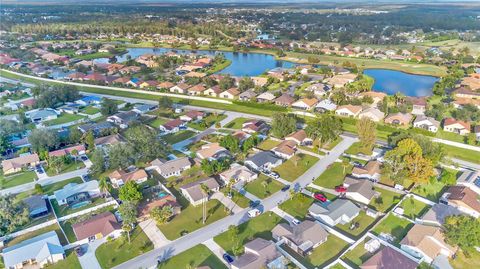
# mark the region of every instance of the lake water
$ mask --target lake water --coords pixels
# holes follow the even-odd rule
[[[431,76],[415,75],[402,72],[398,71],[382,69],[364,69],[364,74],[368,75],[374,78],[375,82],[373,86],[374,91],[384,92],[390,95],[400,92],[407,96],[430,96],[432,93],[432,89],[434,84],[439,78]]]
[[[397,92],[401,92],[408,96],[428,96],[432,94],[432,90],[434,83],[439,79],[432,76],[427,76],[408,74],[403,72],[383,69],[365,69],[364,73],[374,78],[375,82],[373,86],[373,90],[387,93],[392,95]],[[277,67],[288,68],[294,67],[296,64],[291,62],[276,60],[274,56],[267,54],[255,53],[251,53],[211,51],[200,50],[196,51],[186,50],[174,50],[180,54],[186,54],[195,53],[199,55],[208,55],[213,56],[219,53],[223,53],[227,59],[232,61],[231,65],[218,73],[229,74],[233,76],[258,76],[266,71]],[[118,62],[126,61],[128,54],[133,59],[144,54],[155,54],[160,55],[171,51],[174,49],[166,48],[129,48],[126,53],[117,57]],[[107,63],[109,58],[100,58],[93,61],[98,62]]]
[[[223,74],[229,74],[233,76],[257,76],[269,70],[277,67],[288,68],[294,67],[296,64],[291,62],[276,60],[274,56],[267,54],[255,53],[251,53],[211,51],[200,50],[196,51],[186,50],[174,50],[179,54],[186,54],[195,53],[198,55],[208,55],[213,56],[220,53],[224,53],[225,58],[232,61],[231,65],[219,72]],[[144,54],[156,54],[158,55],[166,53],[173,50],[168,48],[129,48],[126,53],[117,57],[117,62],[124,62],[129,54],[133,59]],[[94,61],[97,62],[107,63],[109,58],[101,58]]]

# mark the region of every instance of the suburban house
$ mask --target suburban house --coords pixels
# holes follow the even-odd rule
[[[153,160],[150,164],[150,167],[146,168],[148,170],[155,169],[162,177],[167,178],[174,176],[180,176],[182,172],[186,170],[191,168],[191,163],[188,157],[183,157],[175,159],[164,162],[158,159]]]
[[[118,237],[121,233],[121,224],[117,220],[114,214],[108,211],[95,215],[88,219],[72,225],[72,229],[78,241],[86,239],[89,241],[93,241],[101,238],[110,236],[114,237]]]
[[[275,99],[274,102],[275,104],[279,106],[288,107],[292,105],[295,101],[295,99],[291,96],[288,94],[282,94],[282,95]]]
[[[187,92],[189,96],[190,95],[201,95],[206,89],[203,85],[199,84],[197,85],[196,85],[192,87],[188,88]]]
[[[44,196],[42,195],[33,195],[31,196],[26,198],[22,200],[25,204],[29,210],[29,214],[30,218],[35,218],[40,217],[45,215],[49,212],[46,200]]]
[[[334,103],[329,99],[325,99],[323,100],[322,100],[316,105],[315,110],[323,112],[329,111],[333,111],[337,109],[337,105]]]
[[[464,122],[466,121],[457,120],[453,118],[445,118],[443,122],[443,130],[449,132],[455,133],[461,135],[465,135],[471,132],[471,127],[470,123]]]
[[[401,249],[413,256],[419,258],[424,258],[425,263],[431,263],[437,256],[442,255],[451,258],[455,253],[457,249],[447,244],[444,239],[444,236],[440,227],[430,226],[418,224],[415,224],[409,231],[406,236],[400,241]]]
[[[222,98],[231,99],[235,99],[240,93],[238,89],[236,88],[231,88],[227,90],[220,93],[220,97]]]
[[[286,262],[284,258],[277,250],[275,245],[272,241],[268,241],[262,238],[256,238],[249,242],[244,245],[244,254],[235,259],[231,264],[231,269],[252,269],[257,268],[280,269],[286,269]]]
[[[457,181],[457,185],[459,185],[464,186],[469,188],[473,191],[480,195],[480,170],[472,171],[465,170],[458,178]]]
[[[180,119],[174,119],[167,122],[159,127],[160,131],[166,134],[179,132],[177,131],[181,130],[179,129],[185,127],[185,122]]]
[[[361,106],[351,105],[341,105],[343,106],[338,106],[335,111],[335,114],[342,116],[349,117],[357,117],[362,110],[362,108]]]
[[[314,249],[322,244],[327,241],[328,235],[327,231],[317,222],[306,220],[297,225],[290,225],[286,223],[281,223],[274,227],[272,231],[272,236],[277,242],[281,241],[291,249],[300,255],[305,256],[309,255]]]
[[[441,204],[443,203],[439,203],[432,206],[421,218],[421,222],[422,224],[431,225],[441,226],[444,224],[445,220],[448,216],[459,215],[461,215],[466,214],[455,207],[449,205]]]
[[[98,182],[99,181],[93,180],[87,182],[78,184],[76,183],[70,183],[66,185],[61,189],[54,192],[55,198],[59,206],[66,205],[70,206],[75,206],[82,203],[86,202],[90,202],[90,199],[96,197],[100,196],[101,193]]]
[[[74,151],[76,150],[78,155],[84,154],[86,149],[84,145],[75,145],[77,146],[73,146],[66,148],[57,150],[49,152],[49,157],[54,157],[71,156]]]
[[[138,215],[140,220],[143,220],[149,217],[151,210],[155,208],[162,208],[166,206],[170,206],[172,210],[173,215],[177,215],[181,213],[181,207],[176,198],[164,185],[160,184],[161,190],[157,192],[153,192],[151,196],[147,199],[141,201],[138,207]]]
[[[252,99],[256,97],[256,93],[252,90],[248,90],[243,92],[239,95],[239,100],[244,101],[249,101],[254,100]]]
[[[341,88],[345,87],[345,85],[354,81],[356,81],[355,80],[357,76],[356,74],[345,74],[341,75],[336,75],[330,78],[328,78],[325,80],[327,84],[334,86],[336,88]]]
[[[144,169],[139,169],[129,172],[127,172],[121,169],[118,169],[109,174],[109,178],[112,183],[113,186],[117,188],[120,187],[129,181],[134,181],[139,184],[144,182],[148,180],[148,175],[145,171]]]
[[[87,133],[85,132],[92,131],[94,135],[95,136],[100,136],[101,133],[112,128],[116,128],[115,127],[111,122],[103,121],[105,122],[94,123],[81,125],[77,127],[82,133]]]
[[[347,188],[346,197],[352,200],[368,205],[373,197],[377,195],[377,193],[373,187],[373,182],[369,181],[370,180],[357,179],[350,177],[346,177],[343,186]]]
[[[158,84],[157,83],[157,87],[156,85],[157,89],[164,89],[166,90],[171,88],[175,86],[176,85],[171,82],[165,81],[167,82],[162,82]]]
[[[361,111],[358,115],[359,118],[367,118],[375,122],[380,122],[385,117],[385,113],[376,108],[371,107]]]
[[[305,91],[309,91],[314,93],[314,95],[318,96],[322,96],[324,95],[331,90],[331,87],[328,85],[321,83],[314,83],[306,88]]]
[[[220,179],[224,182],[224,185],[227,185],[232,179],[235,183],[241,181],[246,183],[254,180],[258,178],[258,174],[254,172],[253,172],[246,167],[235,163],[231,165],[229,169],[219,174]]]
[[[401,253],[397,250],[389,246],[386,246],[369,258],[364,262],[360,265],[360,269],[414,269],[418,267],[418,265],[415,261]]]
[[[180,189],[184,197],[186,197],[193,206],[197,206],[201,204],[204,200],[205,202],[209,200],[209,194],[205,193],[202,189],[202,185],[207,187],[210,192],[215,192],[219,191],[220,186],[215,179],[210,177],[205,179],[200,180],[181,186]]]
[[[205,115],[205,113],[201,111],[191,110],[182,115],[179,117],[181,121],[188,122],[195,121],[203,119],[203,118]]]
[[[252,156],[248,157],[245,161],[245,165],[255,170],[255,171],[266,170],[270,170],[282,164],[282,159],[273,153],[269,151],[263,151],[257,153]]]
[[[122,143],[126,140],[119,134],[114,134],[108,136],[97,138],[94,141],[96,147],[98,148],[102,148],[106,147],[120,143]]]
[[[427,101],[425,97],[407,97],[407,101],[412,104],[412,114],[415,115],[424,115],[427,105]]]
[[[152,111],[156,110],[158,107],[157,105],[147,104],[135,104],[133,109],[131,110],[139,114],[144,114],[149,112]]]
[[[429,117],[422,115],[418,115],[413,122],[413,126],[417,128],[420,128],[432,132],[436,133],[438,130],[440,126],[440,122],[435,120],[434,118]]]
[[[332,202],[324,207],[318,203],[314,203],[310,206],[309,210],[309,214],[320,221],[329,225],[334,226],[338,224],[346,224],[352,221],[355,217],[359,215],[360,209],[355,204],[348,200],[342,199],[337,199]]]
[[[10,247],[4,248],[2,253],[4,265],[6,269],[36,268],[41,268],[48,264],[55,263],[65,258],[65,252],[55,231],[51,231],[32,238],[28,239]]]
[[[55,119],[60,115],[60,112],[56,111],[55,109],[49,108],[46,108],[42,109],[38,109],[32,110],[25,112],[25,116],[30,119],[33,123],[37,123]]]
[[[309,110],[315,107],[315,106],[318,102],[319,101],[315,98],[304,98],[292,103],[291,105],[293,108],[305,110]]]
[[[29,167],[33,167],[39,164],[40,162],[39,156],[35,153],[36,154],[27,154],[11,159],[9,159],[2,161],[2,164],[3,174],[6,175],[14,173],[19,172],[24,168]]]
[[[180,83],[180,84],[174,86],[169,89],[170,92],[175,93],[179,93],[183,94],[187,93],[187,91],[190,87],[190,85],[184,83]]]
[[[129,124],[134,121],[138,120],[138,119],[140,115],[137,113],[133,111],[129,111],[125,112],[121,112],[114,115],[107,117],[107,121],[111,122],[119,126],[123,129],[128,127]]]
[[[270,92],[266,92],[262,93],[256,97],[257,102],[261,103],[265,103],[272,102],[276,97],[275,95]]]
[[[297,149],[297,144],[295,141],[291,140],[285,140],[271,150],[274,153],[278,156],[284,159],[289,159],[294,156]]]
[[[242,124],[242,131],[243,131],[250,134],[257,133],[263,133],[269,130],[270,127],[269,126],[265,121],[261,120],[248,120]]]
[[[384,122],[388,124],[405,126],[409,125],[413,117],[412,115],[408,113],[404,113],[398,112],[399,113],[389,114],[384,120]]]
[[[289,141],[293,141],[299,145],[311,145],[313,142],[313,140],[307,137],[305,130],[301,129],[303,130],[299,130],[285,137],[285,140]]]
[[[460,186],[450,186],[445,192],[440,199],[440,203],[446,204],[455,207],[461,211],[472,216],[476,218],[480,218],[480,204],[479,195],[466,186]]]
[[[100,105],[102,101],[102,99],[101,97],[86,95],[88,96],[85,96],[80,99],[75,101],[75,103],[80,105],[83,106],[96,105]]]
[[[353,168],[352,173],[353,176],[359,178],[363,178],[371,180],[375,182],[376,182],[380,180],[380,175],[381,171],[380,169],[381,163],[378,161],[369,161],[365,166],[361,167],[357,167],[357,166]]]
[[[212,143],[201,146],[201,149],[196,152],[197,157],[202,160],[205,159],[212,161],[213,160],[219,160],[225,158],[230,158],[231,156],[229,151],[218,143]]]
[[[218,85],[214,85],[216,86],[211,87],[204,91],[204,95],[208,96],[219,97],[220,95],[223,91]]]
[[[236,131],[231,135],[234,137],[238,139],[240,144],[241,145],[242,145],[244,141],[250,137],[251,137],[251,135],[246,133],[247,132],[240,131]]]
[[[373,107],[377,106],[377,104],[383,100],[383,99],[388,95],[382,92],[370,91],[366,91],[368,92],[364,92],[360,93],[360,96],[363,97],[368,97],[372,98],[373,102],[371,105]]]

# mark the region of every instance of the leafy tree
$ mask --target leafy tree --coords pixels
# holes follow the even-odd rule
[[[13,148],[13,146],[9,141],[6,136],[2,135],[0,135],[0,155],[8,150]]]
[[[171,109],[173,107],[173,103],[171,99],[165,96],[162,96],[159,100],[159,108],[166,109]]]
[[[131,202],[127,201],[124,201],[119,207],[119,212],[122,218],[123,222],[122,228],[125,232],[127,234],[129,243],[130,243],[130,233],[132,230],[133,225],[136,223],[137,219],[137,207],[136,203]]]
[[[111,190],[111,186],[109,182],[108,182],[106,177],[103,177],[99,179],[99,188],[102,193],[106,193],[110,191]]]
[[[243,77],[239,82],[239,90],[242,91],[242,92],[255,87],[254,81],[249,77]]]
[[[222,90],[226,90],[231,88],[234,87],[235,83],[235,81],[230,75],[226,75],[222,77],[219,82],[219,86]]]
[[[37,183],[36,185],[35,183],[34,189],[36,194],[43,194],[44,192],[42,185],[41,185]]]
[[[105,156],[102,150],[101,149],[98,149],[94,150],[90,159],[92,163],[92,165],[90,168],[90,172],[94,174],[100,174],[104,172],[106,168]]]
[[[60,143],[60,140],[56,131],[47,129],[33,129],[29,137],[29,141],[33,150],[33,151],[38,152],[42,150],[50,150],[57,147]]]
[[[254,135],[251,136],[245,140],[244,141],[241,147],[243,152],[246,152],[257,145],[261,140],[258,136]]]
[[[279,138],[282,138],[296,131],[296,120],[294,117],[284,113],[275,113],[273,116],[271,127],[271,132],[272,130],[273,135]]]
[[[53,86],[45,86],[41,92],[36,100],[36,106],[40,108],[44,108],[55,107],[61,104],[68,102],[72,102],[79,99],[80,95],[76,87],[68,85],[55,85]]]
[[[473,247],[480,245],[480,220],[475,218],[471,216],[459,215],[450,216],[445,219],[445,223],[444,225],[445,231],[444,233],[448,244],[453,244],[459,246],[462,250],[468,253],[468,251],[475,251]]]
[[[22,226],[28,223],[29,219],[29,212],[27,206],[22,202],[16,202],[15,197],[11,195],[5,196],[0,196],[0,237],[15,231]]]
[[[80,142],[83,135],[81,131],[76,128],[71,128],[69,132],[69,136],[68,140],[70,144],[76,144]]]
[[[108,151],[109,163],[109,169],[125,168],[129,166],[134,163],[134,151],[130,144],[126,144],[121,143],[111,146]]]
[[[371,154],[373,148],[375,144],[376,138],[376,123],[368,118],[362,118],[357,122],[356,127],[359,137],[361,145],[360,149],[362,153],[367,154]]]
[[[163,224],[168,222],[173,215],[173,209],[171,206],[167,205],[167,206],[153,208],[150,213],[150,216],[155,220],[158,225]]]
[[[210,161],[206,159],[205,159],[201,161],[201,166],[202,172],[203,170],[205,174],[210,175],[217,174],[229,168],[230,162],[228,159]]]
[[[143,197],[142,193],[140,192],[140,188],[138,184],[134,181],[127,181],[119,190],[119,197],[122,201],[127,202],[131,202],[137,204]]]
[[[227,135],[221,139],[220,144],[221,146],[226,148],[232,152],[238,152],[240,147],[240,143],[239,139],[231,135]]]
[[[166,156],[166,148],[164,144],[157,138],[158,134],[157,130],[148,127],[144,125],[140,125],[129,128],[125,133],[125,136],[132,148],[134,153],[136,153],[136,159],[142,161],[149,161],[156,158]]]
[[[456,183],[456,174],[446,169],[443,169],[441,175],[440,180],[446,185],[455,185]]]
[[[55,156],[53,156],[49,158],[48,166],[53,169],[54,169],[56,174],[59,174],[62,169],[63,169],[65,165],[65,161],[64,158]]]
[[[95,138],[93,132],[91,130],[86,133],[84,138],[84,142],[87,146],[87,149],[90,150],[94,150],[95,148]]]
[[[102,103],[101,106],[100,111],[103,116],[107,116],[112,115],[118,112],[118,107],[114,100],[106,98],[104,98]]]
[[[342,127],[341,120],[336,117],[332,116],[333,115],[322,114],[319,119],[312,123],[308,125],[305,129],[305,131],[309,137],[315,140],[318,139],[322,145],[323,144],[333,141],[340,135],[342,131]]]
[[[398,142],[404,139],[409,138],[413,139],[422,149],[423,158],[424,157],[432,161],[432,163],[435,167],[445,156],[445,150],[443,146],[439,143],[433,143],[431,139],[422,135],[410,132],[406,132],[402,131],[391,134],[388,139],[391,146],[397,146]]]
[[[10,120],[0,119],[0,137],[6,137],[13,134],[21,132],[25,130],[25,125],[24,127],[23,123],[18,123],[15,121]]]

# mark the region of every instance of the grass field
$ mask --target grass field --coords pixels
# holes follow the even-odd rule
[[[51,269],[82,269],[81,265],[75,252],[73,249],[71,249],[66,251],[66,257],[65,259],[53,264],[50,265],[46,268]]]
[[[417,200],[411,197],[405,199],[400,206],[404,209],[404,215],[412,220],[416,220],[414,219],[420,217],[429,209],[428,205]]]
[[[369,206],[378,211],[385,212],[392,207],[401,200],[401,195],[393,192],[378,188],[375,188],[375,192],[376,191],[380,193],[380,197],[376,198],[373,198],[369,205]]]
[[[435,183],[429,182],[428,184],[424,184],[416,186],[413,190],[413,192],[432,201],[437,202],[439,198],[440,198],[444,191],[447,187],[444,182],[439,181],[433,182]]]
[[[168,119],[162,118],[156,118],[156,119],[148,123],[148,125],[155,128],[159,128],[160,126],[161,125],[162,125],[168,121]]]
[[[341,224],[336,225],[336,227],[353,236],[353,237],[357,237],[361,234],[368,228],[372,225],[375,220],[375,219],[371,217],[366,215],[365,211],[362,210],[358,216],[354,218],[351,222],[343,225]],[[352,230],[350,230],[350,227],[351,223],[355,223],[355,222],[359,223],[359,227]]]
[[[281,143],[281,141],[274,140],[270,139],[267,139],[258,144],[257,148],[258,148],[265,151],[273,149],[275,147]]]
[[[233,188],[232,187],[230,194],[231,192],[232,197],[231,199],[234,203],[243,208],[245,208],[249,207],[250,203],[250,200],[243,195],[241,194]],[[223,192],[226,197],[227,194],[226,187],[221,190]]]
[[[246,191],[252,194],[261,199],[268,197],[274,193],[280,190],[284,185],[281,183],[277,181],[262,174],[260,174],[258,178],[246,184],[244,188]],[[265,183],[262,182],[267,182]]]
[[[187,139],[190,138],[195,135],[195,132],[188,130],[184,130],[177,132],[178,133],[169,134],[162,136],[162,139],[169,144],[174,144]]]
[[[478,164],[480,164],[480,151],[476,151],[460,148],[442,144],[442,145],[447,153],[448,156],[470,162]]]
[[[343,260],[355,268],[359,268],[360,264],[361,265],[373,255],[364,248],[364,244],[367,243],[370,239],[368,236],[364,241],[357,245],[356,247],[349,251],[343,256],[342,255],[342,260]]]
[[[340,163],[336,162],[329,166],[327,170],[318,177],[313,183],[319,186],[332,189],[339,185],[343,184],[344,179],[347,174],[350,173],[353,167],[352,165],[348,165],[344,170],[344,168],[342,163]]]
[[[83,113],[89,115],[93,115],[99,113],[100,113],[100,109],[97,108],[92,106],[89,106],[85,108],[79,111],[81,112],[79,113]]]
[[[55,119],[49,120],[42,123],[47,126],[52,126],[56,125],[63,124],[75,121],[82,119],[86,118],[85,117],[80,115],[74,114],[63,113]]]
[[[46,172],[48,176],[53,176],[64,173],[71,172],[76,170],[81,169],[85,167],[84,163],[82,161],[78,161],[76,162],[72,161],[71,163],[64,165],[62,169],[60,170],[58,174],[56,173],[55,169],[48,167],[44,167],[45,171]]]
[[[37,179],[36,173],[33,171],[23,171],[18,173],[7,175],[0,174],[0,189],[4,189],[32,182]]]
[[[305,195],[301,193],[298,193],[292,196],[291,197],[291,198],[279,205],[279,208],[296,218],[300,220],[304,220],[305,219],[308,212],[309,207],[311,206],[314,201],[314,199]]]
[[[242,128],[242,124],[246,122],[248,120],[247,118],[239,117],[228,123],[224,126],[222,127],[227,128],[236,129],[240,129]]]
[[[288,181],[292,182],[307,171],[311,167],[319,160],[318,158],[310,155],[301,153],[297,153],[297,154],[285,162],[281,165],[275,168],[274,171],[278,173],[280,177]]]
[[[127,237],[121,237],[109,242],[104,243],[98,247],[95,254],[99,263],[102,268],[111,268],[115,266],[153,249],[153,244],[148,238],[141,228],[138,225],[132,232],[130,236],[131,242],[129,243]]]
[[[173,218],[171,221],[165,224],[157,225],[162,232],[169,240],[173,240],[179,238],[183,234],[192,232],[218,220],[227,216],[225,208],[219,201],[215,200],[211,200],[207,202],[207,219],[205,224],[202,223],[202,206],[193,207],[193,205],[189,205],[185,208],[183,208],[181,213]]]
[[[405,219],[399,218],[393,215],[394,214],[389,214],[385,219],[383,219],[381,223],[375,227],[372,231],[374,234],[379,235],[382,233],[386,233],[391,235],[395,238],[394,243],[397,244],[400,242],[414,224]]]
[[[180,254],[175,256],[160,264],[157,268],[160,269],[169,269],[192,268],[198,268],[201,266],[208,266],[212,268],[226,269],[227,267],[204,245],[200,244]]]

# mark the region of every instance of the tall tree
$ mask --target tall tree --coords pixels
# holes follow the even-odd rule
[[[0,196],[0,237],[13,232],[22,226],[28,223],[29,219],[29,212],[27,207],[24,203],[16,201],[14,196],[10,195],[5,196]]]
[[[160,225],[161,224],[167,223],[173,215],[173,210],[172,206],[166,205],[168,206],[159,207],[155,207],[155,208],[151,210],[150,215],[156,222],[156,223]]]
[[[137,204],[143,197],[142,193],[140,192],[140,188],[138,184],[134,181],[127,181],[119,190],[119,197],[122,201],[131,202]]]
[[[33,151],[38,152],[42,150],[50,150],[55,148],[60,144],[60,140],[56,131],[48,129],[33,129],[29,137],[29,141],[33,150]]]
[[[101,108],[100,110],[102,115],[105,116],[109,116],[114,114],[118,112],[118,107],[114,100],[106,98],[102,101]]]
[[[480,245],[480,220],[470,216],[460,215],[455,216],[450,216],[445,219],[444,229],[445,236],[448,243],[456,245],[460,247],[464,251],[468,253],[470,251],[475,251],[473,248]]]
[[[84,142],[87,146],[87,149],[91,151],[95,149],[95,138],[93,132],[91,130],[86,133],[84,138]]]
[[[361,145],[361,149],[360,147],[361,152],[365,154],[370,155],[372,151],[375,144],[376,138],[376,123],[368,118],[362,118],[357,122],[356,127],[359,137]]]
[[[130,128],[125,132],[125,136],[131,146],[136,154],[136,159],[142,161],[149,161],[156,158],[161,157],[165,157],[167,148],[158,138],[158,133],[155,129],[149,128],[144,125],[139,125]]]
[[[90,159],[91,163],[92,161],[92,165],[89,169],[90,173],[99,175],[97,174],[103,173],[106,169],[106,162],[104,153],[101,149],[97,149],[95,150],[94,150]]]
[[[309,137],[315,140],[318,139],[322,145],[323,144],[328,143],[338,138],[342,131],[342,123],[340,119],[331,115],[322,114],[319,119],[312,123],[308,125],[305,129],[305,131]]]
[[[289,115],[285,113],[275,113],[273,116],[271,127],[271,132],[272,130],[273,135],[279,138],[282,138],[296,131],[296,119],[292,116]]]
[[[137,219],[137,207],[136,203],[132,203],[132,202],[127,201],[122,203],[119,207],[119,212],[122,218],[123,222],[122,228],[125,232],[127,234],[129,243],[130,243],[130,233],[132,230],[133,225],[136,223]]]

